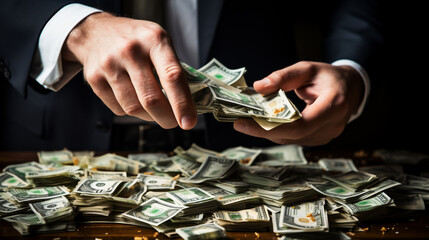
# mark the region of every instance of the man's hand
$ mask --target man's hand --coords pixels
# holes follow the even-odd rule
[[[63,47],[62,56],[64,61],[79,61],[83,66],[85,78],[97,96],[117,115],[122,115],[126,114],[150,121],[156,121],[162,128],[173,128],[179,125],[183,129],[191,129],[196,123],[196,108],[192,100],[191,94],[184,74],[173,49],[170,39],[165,31],[156,23],[113,16],[107,13],[96,13],[88,17],[72,30]],[[154,75],[154,68],[157,73],[168,98],[163,93]]]
[[[302,118],[292,123],[284,124],[269,131],[262,129],[257,123],[252,120],[246,119],[239,119],[233,124],[236,130],[249,135],[268,139],[276,143],[281,144],[320,145],[325,144],[341,134],[350,118],[357,110],[362,100],[364,90],[363,81],[357,71],[351,67],[347,66],[334,66],[329,64],[316,62],[300,62],[289,67],[274,72],[265,78],[254,83],[255,90],[261,94],[266,95],[277,91],[280,89],[287,91],[295,90],[296,94],[307,104],[305,108],[302,112]]]

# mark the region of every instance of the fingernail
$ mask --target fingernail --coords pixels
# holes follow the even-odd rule
[[[182,129],[188,130],[189,129],[193,128],[196,123],[196,117],[192,115],[186,115],[181,118],[181,125]]]

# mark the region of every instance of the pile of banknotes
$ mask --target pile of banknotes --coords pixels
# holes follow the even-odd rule
[[[260,126],[266,130],[270,130],[284,123],[290,123],[302,117],[299,111],[282,90],[267,96],[263,96],[257,93],[250,87],[248,87],[244,78],[245,68],[233,69],[229,69],[213,58],[209,63],[197,70],[183,62],[182,66],[186,73],[193,98],[196,105],[198,114],[208,113],[212,113],[217,120],[223,122],[232,122],[240,118],[253,118]]]
[[[193,144],[189,149],[178,147],[171,154],[157,153],[142,153],[123,156],[109,153],[99,156],[90,151],[73,152],[66,149],[57,151],[42,151],[38,153],[38,162],[21,163],[5,167],[0,175],[0,216],[23,235],[56,231],[74,231],[76,224],[107,223],[128,224],[153,229],[169,237],[181,237],[185,239],[224,239],[229,231],[273,232],[280,236],[295,234],[340,234],[346,239],[344,233],[358,229],[360,222],[399,217],[412,217],[425,212],[425,207],[429,200],[429,178],[406,174],[396,165],[380,165],[357,168],[352,160],[347,158],[321,158],[314,161],[307,161],[302,147],[297,145],[283,145],[257,149],[238,146],[217,152]]]

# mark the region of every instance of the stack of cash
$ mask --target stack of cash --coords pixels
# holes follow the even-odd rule
[[[266,207],[262,206],[258,206],[258,207],[236,211],[219,211],[214,213],[214,222],[223,227],[229,231],[248,231],[250,228],[253,231],[266,231],[270,228],[271,224],[269,215]]]
[[[296,233],[303,232],[326,231],[329,229],[328,215],[324,205],[325,205],[325,199],[321,199],[311,202],[306,202],[296,205],[284,205],[281,207],[281,211],[274,214],[276,219],[273,219],[273,228],[274,232],[281,233]]]
[[[113,154],[94,156],[92,151],[74,152],[66,150],[39,152],[39,162],[30,162],[7,166],[0,175],[0,216],[25,236],[32,233],[74,230],[74,221],[81,223],[105,223],[130,224],[155,230],[169,237],[182,237],[186,239],[221,239],[226,237],[228,231],[274,231],[278,236],[294,234],[301,239],[313,239],[320,234],[330,236],[337,231],[349,231],[362,222],[383,218],[410,217],[423,213],[429,200],[429,178],[405,174],[402,167],[383,165],[357,168],[349,158],[324,158],[308,163],[301,146],[292,145],[253,149],[236,146],[217,152],[193,144],[188,150],[179,146],[170,154],[135,154],[125,157]]]
[[[262,127],[267,130],[272,129],[284,123],[289,123],[301,118],[301,114],[295,106],[287,97],[285,93],[281,90],[269,96],[263,96],[248,87],[244,79],[245,68],[235,69],[229,69],[213,58],[209,63],[197,70],[186,64],[182,63],[183,68],[187,74],[190,87],[197,110],[198,114],[208,113],[212,113],[217,120],[223,122],[231,122],[241,118],[252,118]]]
[[[183,239],[188,240],[197,240],[195,239],[201,240],[222,239],[226,239],[226,232],[224,228],[214,223],[206,223],[208,224],[204,224],[188,227],[182,228],[178,228],[176,231]]]
[[[77,207],[77,212],[87,220],[92,220],[90,216],[108,216],[116,212],[122,213],[122,212],[138,205],[142,203],[142,197],[147,189],[138,179],[130,180],[127,181],[115,179],[82,179],[73,191],[73,196],[74,198],[73,205]]]
[[[200,213],[205,213],[217,209],[219,204],[216,200],[214,196],[203,190],[199,188],[195,187],[185,188],[168,192],[166,195],[176,203],[180,205],[186,207],[182,211],[182,215],[190,215]]]
[[[66,185],[70,185],[68,184],[74,185],[78,182],[80,177],[83,173],[82,169],[78,166],[63,166],[58,168],[54,169],[41,170],[28,172],[25,173],[25,177],[28,183],[32,184],[35,186],[45,186]]]

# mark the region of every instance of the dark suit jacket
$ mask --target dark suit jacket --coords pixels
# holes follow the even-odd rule
[[[352,59],[366,67],[375,49],[381,41],[375,1],[332,1],[327,4],[323,1],[250,1],[236,0],[234,1],[217,1],[221,13],[213,14],[213,9],[200,8],[208,14],[199,11],[199,19],[212,15],[220,18],[208,30],[214,33],[213,38],[206,42],[207,50],[202,62],[215,57],[227,66],[233,68],[245,66],[249,71],[245,75],[249,85],[276,70],[287,66],[299,60],[316,60],[330,62],[339,59]],[[68,3],[76,1],[14,1],[1,0],[0,11],[0,28],[1,88],[0,110],[1,114],[0,137],[0,150],[28,150],[55,149],[67,147],[73,150],[82,149],[108,150],[109,146],[113,115],[93,93],[89,86],[78,76],[57,93],[49,92],[41,88],[35,80],[29,77],[30,64],[37,45],[38,37],[44,25],[55,12]],[[271,144],[267,141],[257,139],[234,132],[230,123],[217,123],[211,116],[207,116],[208,124],[208,134],[206,146],[218,150],[237,145],[256,146]],[[120,9],[119,1],[100,1],[102,5],[94,1],[77,1],[86,4],[112,11]],[[200,42],[206,35],[204,29],[199,29]],[[201,6],[206,1],[200,1]]]

